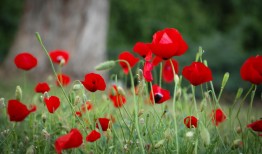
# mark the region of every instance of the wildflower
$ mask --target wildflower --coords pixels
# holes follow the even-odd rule
[[[90,74],[86,74],[85,77],[84,81],[82,81],[82,83],[86,89],[90,91],[90,92],[94,92],[98,90],[104,91],[106,87],[106,84],[102,76],[98,74],[92,73],[88,73]]]
[[[125,51],[121,53],[118,58],[120,60],[124,60],[127,62],[120,61],[119,63],[123,70],[125,74],[128,74],[129,70],[128,65],[127,66],[126,62],[129,63],[130,67],[130,70],[139,60],[139,58],[134,57],[132,54],[127,51]]]
[[[159,104],[160,104],[170,99],[171,98],[170,96],[170,92],[168,90],[164,89],[163,89],[157,85],[153,85],[152,88],[151,92],[150,93],[150,98],[151,102],[153,102]]]
[[[252,129],[253,130],[258,132],[262,132],[262,120],[261,119],[254,122],[247,125],[247,127]]]
[[[76,111],[75,115],[76,113],[76,116],[81,117],[82,115],[82,113],[84,113],[88,110],[89,111],[93,108],[93,104],[92,106],[91,102],[87,101],[87,102],[81,105],[81,110],[80,111]]]
[[[64,86],[65,86],[69,84],[71,79],[70,78],[68,75],[64,74],[58,74],[57,77],[56,85],[59,86],[59,81],[63,87]]]
[[[27,71],[32,69],[33,68],[37,65],[37,59],[31,54],[27,52],[22,52],[24,53],[21,53],[17,55],[16,56],[14,60],[14,62],[17,68]]]
[[[151,71],[153,70],[153,66],[151,62],[146,61],[143,68],[143,75],[146,81],[149,82],[153,81],[153,76]]]
[[[194,62],[189,66],[187,66],[183,68],[182,74],[192,85],[196,86],[201,84],[212,80],[212,73],[210,69],[202,63],[200,62]]]
[[[219,108],[220,109],[216,109],[215,112],[213,109],[212,114],[212,122],[217,126],[221,123],[226,119],[226,117],[222,110]]]
[[[149,43],[139,42],[138,42],[134,45],[133,50],[134,52],[138,53],[141,57],[145,58],[149,51],[150,53],[151,51],[148,45],[149,45]]]
[[[54,113],[60,105],[60,99],[59,98],[55,96],[52,96],[48,98],[44,98],[44,101],[48,110],[50,113]]]
[[[185,53],[188,48],[187,44],[186,43],[183,39],[181,35],[177,29],[171,28],[165,28],[165,29],[158,31],[153,35],[153,39],[151,44],[150,45],[149,44],[150,48],[155,55],[160,57],[165,60],[169,59],[174,56],[179,56]]]
[[[110,119],[106,118],[98,118],[98,122],[96,124],[96,128],[99,128],[99,124],[100,125],[103,131],[108,131],[106,130],[110,127],[109,126]]]
[[[71,130],[68,134],[61,136],[57,139],[56,138],[55,144],[55,148],[57,153],[60,154],[62,153],[62,150],[73,148],[77,148],[78,147],[83,143],[83,139],[82,135],[78,129],[74,128],[75,129],[71,129]]]
[[[167,60],[164,65],[163,70],[163,77],[164,81],[168,82],[168,83],[173,81],[174,77],[174,73],[172,67],[172,65],[173,65],[175,72],[175,74],[178,74],[178,62],[176,60],[172,59],[171,62],[172,60],[172,64],[171,64],[170,60]]]
[[[100,138],[101,136],[101,134],[95,130],[92,131],[87,135],[86,140],[88,142],[94,142]]]
[[[191,127],[197,128],[198,123],[198,119],[196,117],[192,116],[186,116],[188,117],[184,118],[184,124],[185,124],[187,128],[193,128]]]
[[[7,112],[9,116],[10,121],[12,121],[19,122],[24,120],[31,112],[35,112],[36,110],[36,106],[34,105],[31,106],[31,109],[28,109],[26,105],[23,104],[17,100],[10,100],[8,101]]]
[[[126,103],[126,99],[124,95],[119,92],[117,86],[115,85],[113,85],[110,91],[109,96],[110,100],[113,102],[114,106],[118,108],[118,107],[122,107],[122,105]]]
[[[240,74],[243,80],[245,80],[257,85],[261,84],[262,82],[262,56],[258,55],[255,57],[253,57],[253,56],[247,59],[242,66],[240,72]]]
[[[55,63],[64,65],[68,63],[69,57],[70,57],[68,52],[64,50],[54,50],[50,52],[49,53],[49,54],[53,62]]]
[[[35,92],[37,93],[41,93],[44,94],[45,92],[49,92],[50,90],[50,89],[49,85],[45,82],[41,83],[38,83],[35,88]]]

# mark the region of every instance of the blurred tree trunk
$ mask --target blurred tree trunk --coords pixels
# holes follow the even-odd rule
[[[26,51],[31,53],[38,58],[38,66],[31,71],[30,74],[37,78],[43,78],[43,76],[52,71],[47,57],[43,51],[35,36],[35,32],[39,32],[47,49],[48,50],[63,49],[69,51],[71,56],[68,64],[63,68],[63,72],[77,78],[83,78],[85,74],[94,71],[94,66],[95,66],[106,59],[106,40],[109,5],[109,0],[25,0],[24,13],[21,20],[16,37],[7,57],[4,64],[5,70],[13,73],[18,71],[14,65],[13,60],[16,54]]]

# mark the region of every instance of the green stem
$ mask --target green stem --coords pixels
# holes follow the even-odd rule
[[[195,86],[191,85],[191,87],[193,95],[193,99],[196,112],[197,116],[198,119],[199,117],[196,101],[195,94]],[[195,144],[196,142],[195,147],[195,154],[197,154],[198,140],[198,138],[196,138],[196,141]],[[191,124],[191,120],[190,118],[190,122]]]
[[[178,83],[176,83],[175,78],[176,73],[175,70],[174,66],[171,59],[170,60],[170,61],[172,69],[174,76],[174,84],[175,82],[173,97],[173,103],[174,117],[175,128],[176,142],[176,146],[177,152],[175,153],[179,154],[179,150],[178,135],[177,126],[176,111],[176,104],[175,106],[176,100],[176,95],[177,87]]]
[[[48,53],[48,52],[43,43],[40,35],[37,31],[36,33],[36,36],[42,48],[46,54],[48,58],[52,68],[52,70],[56,78],[57,79],[58,75],[57,77],[57,73],[55,69],[51,58],[49,54]],[[61,82],[58,80],[57,80],[59,85],[60,86],[63,93],[66,99],[69,104],[73,115],[75,115],[75,111],[76,112],[73,106],[70,102],[70,100],[67,95],[63,87],[62,86]],[[82,126],[84,131],[86,131],[86,128],[84,124],[78,116],[77,117],[77,118]]]
[[[161,61],[160,65],[160,69],[159,80],[159,86],[162,87],[162,73],[163,65]]]
[[[250,119],[250,113],[252,109],[254,98],[257,87],[258,86],[254,85],[254,89],[251,94],[250,106],[248,112],[247,117],[247,121],[251,120]]]

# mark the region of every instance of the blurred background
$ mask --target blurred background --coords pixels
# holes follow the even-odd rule
[[[252,0],[248,1],[244,0],[200,0],[196,1],[186,0],[165,0],[160,2],[159,0],[131,0],[127,1],[121,0],[96,0],[101,2],[97,5],[106,5],[109,9],[104,14],[106,23],[104,24],[107,30],[105,44],[105,53],[107,56],[103,59],[116,59],[119,53],[125,50],[132,51],[133,46],[137,41],[147,42],[151,42],[153,34],[157,31],[164,28],[169,27],[177,28],[180,32],[188,44],[189,48],[185,55],[176,58],[180,65],[180,73],[185,65],[189,65],[194,59],[195,55],[200,45],[205,51],[204,56],[213,72],[215,88],[219,88],[225,71],[230,73],[230,79],[226,88],[228,93],[235,93],[238,87],[248,88],[250,84],[241,80],[239,73],[240,68],[244,61],[252,55],[262,54],[262,0]],[[21,19],[27,10],[25,5],[34,1],[26,0],[22,1],[10,0],[0,0],[0,65],[5,65],[7,58],[17,36],[17,32],[21,26]],[[68,5],[69,0],[61,0],[62,3],[56,5]],[[42,4],[51,2],[42,0]],[[261,95],[261,85],[259,91],[258,95]],[[63,36],[59,41],[63,42]],[[73,3],[79,0],[69,2]],[[101,12],[100,9],[96,14]],[[4,66],[2,70],[6,70]],[[88,2],[93,0],[86,0]],[[73,8],[76,10],[79,8]]]

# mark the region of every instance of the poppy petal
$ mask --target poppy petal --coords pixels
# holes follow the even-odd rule
[[[88,142],[94,142],[100,138],[101,136],[101,134],[95,130],[92,131],[87,135],[86,140]]]
[[[46,106],[48,110],[50,113],[54,113],[60,105],[60,99],[59,98],[55,96],[50,96],[52,97],[46,98],[44,100],[46,104]]]
[[[21,53],[17,55],[16,56],[14,60],[14,62],[17,68],[27,71],[32,69],[33,68],[37,65],[37,59],[31,54],[27,52],[22,52],[24,53]]]

